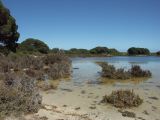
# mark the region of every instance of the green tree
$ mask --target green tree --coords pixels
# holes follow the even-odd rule
[[[160,56],[160,52],[159,50],[156,54],[159,56]]]
[[[111,55],[119,55],[120,53],[117,49],[113,48],[112,48],[108,50],[108,53]]]
[[[1,47],[6,47],[7,49],[15,52],[16,50],[17,45],[16,41],[17,42],[19,37],[19,33],[17,32],[18,26],[16,25],[16,21],[11,15],[9,10],[5,7],[4,6],[1,1],[1,0],[0,1],[0,39]]]
[[[128,52],[128,55],[149,55],[150,53],[150,51],[146,48],[138,48],[133,47],[129,48],[127,52]]]
[[[72,54],[88,54],[90,52],[86,49],[82,49],[72,48],[71,49],[67,51],[67,53]]]
[[[110,50],[106,47],[96,47],[92,49],[91,48],[90,53],[95,54],[108,54],[108,50]]]
[[[43,54],[47,54],[49,51],[49,47],[46,45],[48,44],[46,44],[40,40],[31,38],[30,38],[28,39],[27,39],[20,44],[18,50],[21,52],[26,52],[33,53],[38,52]]]
[[[52,53],[59,53],[61,50],[58,48],[54,48],[49,51]]]

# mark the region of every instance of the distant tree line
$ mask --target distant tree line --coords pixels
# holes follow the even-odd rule
[[[40,54],[57,53],[63,53],[73,56],[71,55],[82,56],[80,55],[87,56],[114,56],[123,55],[121,56],[128,55],[149,55],[151,54],[149,50],[150,49],[144,48],[140,48],[132,47],[128,49],[127,53],[118,51],[117,49],[113,48],[102,47],[100,46],[93,48],[89,50],[88,49],[84,49],[72,48],[68,50],[65,50],[57,48],[50,49],[48,45],[44,42],[41,40],[36,39],[32,38],[29,38],[25,40],[21,43],[18,43],[17,52],[17,53],[28,54]],[[5,48],[7,47],[0,46],[0,52],[7,53],[8,51],[9,50]],[[156,54],[152,54],[155,55],[160,55],[160,51],[159,50]]]
[[[73,48],[69,50],[65,50],[65,53],[70,54],[85,54],[100,55],[119,55],[120,52],[118,50],[114,49],[110,49],[106,47],[102,47],[98,46],[100,47],[96,47],[89,50],[85,49],[81,49]]]
[[[128,55],[150,55],[150,53],[149,49],[145,48],[140,48],[133,47],[129,48],[127,52],[128,52]]]

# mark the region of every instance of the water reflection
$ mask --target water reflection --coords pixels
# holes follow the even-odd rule
[[[74,68],[78,68],[73,70],[71,82],[73,82],[77,85],[78,84],[107,84],[109,85],[117,83],[120,84],[132,84],[137,85],[143,83],[143,82],[148,80],[150,81],[160,82],[159,77],[160,79],[160,75],[158,71],[160,71],[160,57],[155,57],[151,56],[147,57],[143,56],[145,57],[101,57],[83,58],[72,58],[73,69]],[[153,76],[151,77],[153,78],[134,78],[127,80],[113,80],[105,79],[105,80],[101,78],[99,72],[101,71],[101,67],[95,63],[98,62],[108,62],[108,63],[113,65],[117,68],[119,68],[130,69],[133,64],[137,64],[141,66],[143,69],[147,69],[151,71]]]

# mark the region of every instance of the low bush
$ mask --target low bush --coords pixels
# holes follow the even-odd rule
[[[35,81],[29,77],[25,75],[18,76],[14,73],[7,73],[3,75],[5,79],[0,81],[0,117],[4,117],[10,115],[19,115],[19,113],[27,113],[38,112],[38,111],[41,106],[42,98],[38,92],[38,90],[36,86]]]
[[[102,77],[105,77],[111,79],[129,79],[130,77],[130,76],[129,72],[128,72],[121,68],[120,69],[116,69],[113,65],[109,65],[108,63],[102,62],[103,63],[98,63],[102,68],[102,74],[101,72]]]
[[[111,104],[116,107],[120,108],[137,107],[142,104],[143,100],[137,95],[132,91],[134,90],[130,91],[132,90],[118,90],[116,91],[112,91],[112,92],[108,97],[107,95],[103,97],[102,101],[100,102],[104,103],[108,103]]]
[[[50,54],[43,56],[36,56],[22,55],[24,56],[13,55],[6,57],[5,56],[1,57],[0,62],[0,72],[3,73],[14,71],[14,72],[18,73],[22,72],[27,74],[28,75],[33,78],[35,78],[39,80],[43,80],[45,75],[49,77],[47,78],[54,79],[60,78],[67,77],[71,74],[71,61],[68,57],[61,53],[56,53],[58,54]]]
[[[150,71],[148,70],[142,70],[140,66],[136,65],[134,65],[127,71],[126,71],[122,68],[116,69],[113,65],[109,65],[109,64],[105,62],[100,62],[102,63],[98,63],[102,68],[101,76],[106,78],[113,79],[128,79],[134,77],[151,77],[152,75]]]
[[[152,75],[150,71],[148,70],[142,70],[140,66],[136,65],[133,65],[129,71],[130,71],[132,77],[151,77]]]
[[[42,99],[38,92],[38,82],[35,80],[45,80],[45,81],[49,79],[51,80],[64,77],[68,77],[69,76],[71,72],[70,67],[71,69],[71,62],[68,57],[67,57],[62,54],[49,54],[51,55],[39,56],[31,56],[23,55],[21,56],[17,55],[1,56],[0,63],[0,117],[7,116],[5,115],[17,114],[17,116],[20,112],[27,113],[34,112],[38,112],[39,108],[40,108]],[[56,88],[55,87],[55,86],[48,84],[43,84],[43,89],[47,90]]]

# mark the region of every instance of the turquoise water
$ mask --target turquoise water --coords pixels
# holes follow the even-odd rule
[[[147,69],[151,71],[152,73],[152,78],[146,79],[143,81],[139,82],[141,86],[142,85],[145,85],[143,84],[144,82],[146,86],[147,83],[151,83],[154,85],[152,86],[159,85],[160,85],[160,57],[153,56],[129,57],[123,57],[119,56],[121,57],[98,57],[82,58],[76,57],[78,58],[72,58],[72,64],[73,68],[79,68],[77,69],[73,69],[72,78],[71,77],[72,82],[80,84],[84,84],[89,82],[98,83],[99,83],[101,77],[100,76],[99,72],[101,71],[101,67],[94,62],[108,62],[108,63],[113,65],[117,67],[115,68],[123,68],[127,70],[128,69],[134,64],[140,65],[143,69]],[[118,85],[118,80],[117,83]]]

